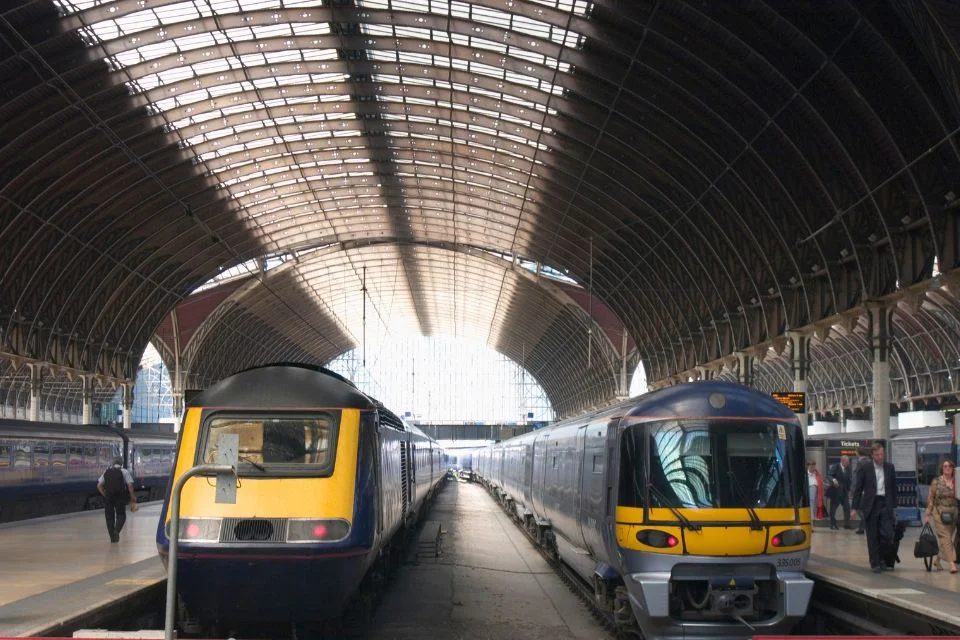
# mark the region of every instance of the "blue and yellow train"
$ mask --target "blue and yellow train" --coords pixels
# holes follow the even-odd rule
[[[198,395],[189,403],[184,417],[176,463],[169,487],[191,466],[215,462],[219,438],[225,433],[239,436],[238,490],[236,504],[216,504],[214,479],[198,476],[186,482],[182,495],[178,557],[179,591],[185,617],[206,629],[235,623],[316,622],[336,618],[365,581],[381,579],[397,554],[397,546],[445,475],[446,457],[436,443],[338,375],[322,368],[297,365],[270,365],[235,374]],[[170,490],[157,531],[158,549],[165,560],[169,550]]]
[[[611,613],[621,631],[640,631],[646,638],[747,637],[757,634],[782,634],[805,615],[813,585],[803,574],[810,550],[811,522],[807,501],[804,441],[796,416],[771,397],[745,387],[723,383],[703,382],[679,385],[626,401],[603,410],[489,446],[474,457],[474,467],[482,480],[542,545],[571,568],[594,593],[597,606]]]

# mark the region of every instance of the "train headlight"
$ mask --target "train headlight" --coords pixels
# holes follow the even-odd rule
[[[220,538],[222,519],[218,518],[181,518],[179,522],[180,533],[179,540],[189,542],[218,542]],[[169,538],[171,524],[169,520],[165,527],[165,532]]]
[[[290,519],[288,521],[286,541],[290,543],[333,542],[346,538],[350,531],[350,524],[342,519]]]
[[[780,548],[785,547],[796,546],[801,544],[806,541],[806,533],[801,529],[790,529],[781,532],[773,537],[771,541],[772,546]]]
[[[663,531],[649,529],[640,531],[636,534],[637,540],[644,545],[660,548],[675,548],[679,543],[678,538],[673,535]]]

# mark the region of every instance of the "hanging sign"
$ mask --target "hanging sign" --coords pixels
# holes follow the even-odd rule
[[[792,412],[800,414],[806,413],[806,403],[805,392],[771,392],[773,398],[788,407]]]

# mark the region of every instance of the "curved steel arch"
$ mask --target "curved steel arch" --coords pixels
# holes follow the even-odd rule
[[[360,322],[364,296],[361,282],[354,275],[350,262],[364,264],[370,282],[383,284],[400,278],[407,250],[436,265],[447,265],[431,274],[434,281],[426,283],[436,294],[429,312],[430,326],[423,326],[416,299],[422,292],[405,291],[399,286],[369,287],[366,296],[369,304],[381,317],[368,332],[386,331],[385,339],[405,333],[461,336],[483,341],[526,368],[542,385],[558,415],[566,415],[610,400],[619,393],[620,359],[619,351],[579,305],[544,278],[488,253],[474,248],[427,245],[405,246],[392,242],[350,247],[336,246],[324,248],[297,262],[291,261],[264,275],[276,290],[292,289],[283,296],[305,307],[313,304],[311,295],[305,295],[299,283],[308,282],[325,309],[314,309],[311,317],[325,316],[322,321],[332,334],[334,327],[349,328],[350,334],[340,332],[344,341],[321,343],[317,335],[288,323],[284,336],[276,333],[281,326],[273,296],[262,288],[262,281],[252,279],[223,302],[196,333],[183,353],[183,367],[191,383],[203,386],[244,367],[279,360],[326,362],[358,346],[346,336],[362,337]],[[510,307],[498,311],[493,304],[502,292],[486,285],[504,280]],[[593,347],[588,346],[587,330],[593,325]],[[593,349],[589,368],[587,349]],[[628,370],[632,373],[634,362],[628,360]]]
[[[943,273],[960,267],[957,200],[960,38],[953,30],[960,8],[930,0],[907,5],[839,2],[823,13],[774,2],[753,3],[748,11],[690,2],[543,0],[482,0],[452,4],[414,0],[356,0],[331,6],[272,0],[246,10],[243,0],[24,0],[0,13],[0,79],[9,90],[0,107],[0,253],[2,352],[117,377],[132,377],[141,348],[171,308],[220,269],[279,254],[296,254],[326,243],[397,242],[397,266],[369,284],[373,288],[398,287],[422,332],[443,324],[434,311],[454,288],[441,274],[463,268],[457,258],[413,248],[427,244],[474,245],[556,266],[582,282],[626,324],[652,380],[662,380],[826,320],[931,277],[935,256]],[[922,304],[897,311],[892,392],[927,396],[950,388],[957,307],[953,298],[930,293]],[[264,287],[263,306],[297,310],[286,326],[260,326],[268,350],[298,339],[300,357],[317,357],[310,344],[343,341],[342,327],[310,322],[301,295],[329,315],[312,276]],[[811,383],[836,393],[842,376],[854,376],[843,404],[859,402],[866,385],[859,339],[836,330],[816,351],[825,361],[811,369]],[[517,308],[515,283],[457,274],[451,283],[495,289],[493,318]],[[607,388],[582,379],[581,390],[557,391],[575,405]],[[359,259],[339,266],[356,280],[366,263]],[[541,337],[545,348],[564,351],[564,342]],[[250,315],[236,327],[253,331],[260,322]],[[783,366],[761,363],[778,380]]]

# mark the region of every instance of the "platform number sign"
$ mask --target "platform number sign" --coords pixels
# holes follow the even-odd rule
[[[772,397],[789,408],[792,412],[800,414],[806,413],[806,401],[805,392],[772,392]]]

